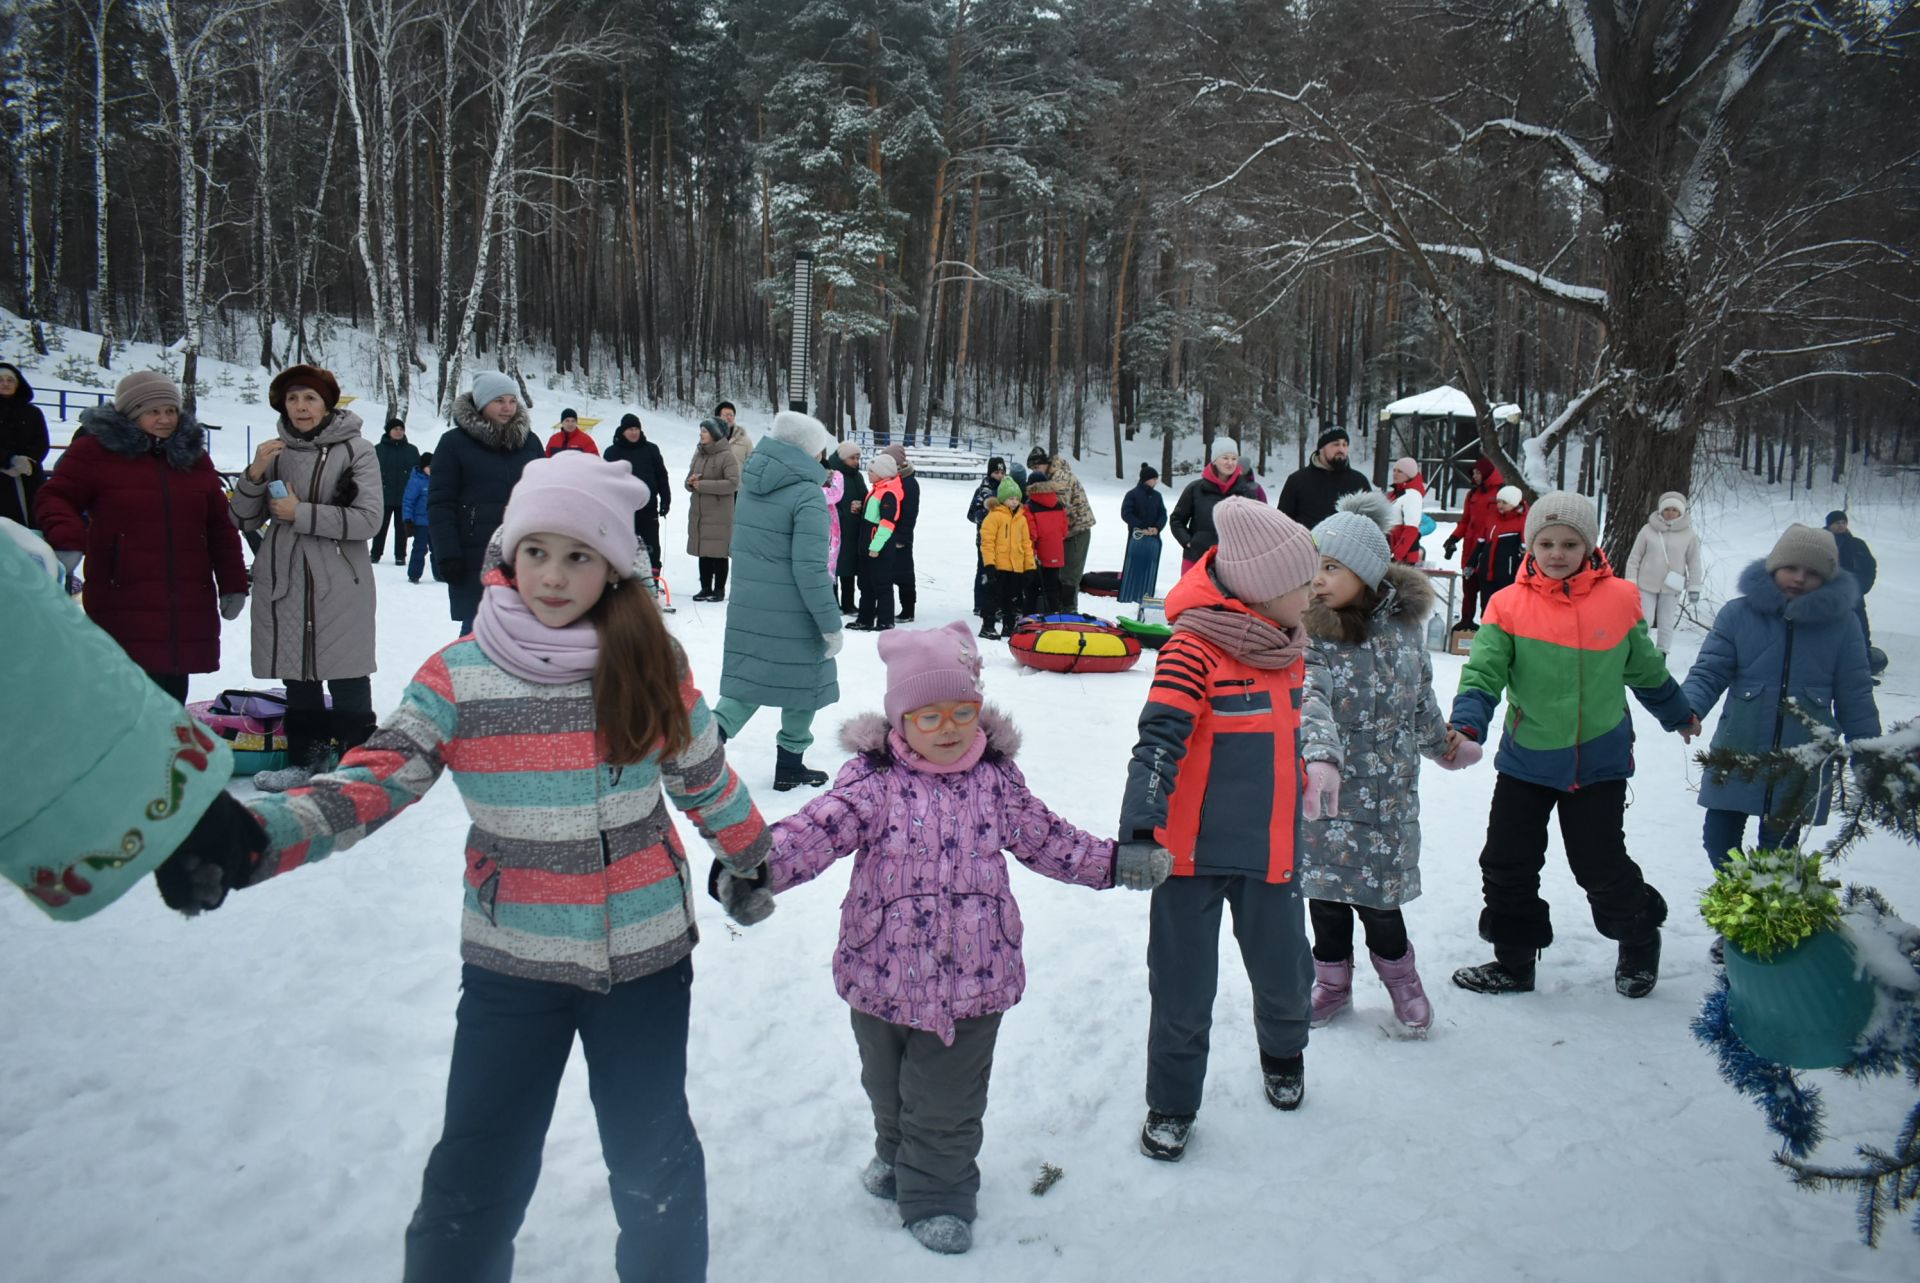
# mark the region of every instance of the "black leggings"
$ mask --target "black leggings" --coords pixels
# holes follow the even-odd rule
[[[336,679],[323,683],[332,697],[332,709],[337,714],[355,713],[370,716],[373,710],[370,675],[351,679]],[[322,691],[323,682],[316,680],[285,679],[288,711],[319,711],[327,706]]]
[[[1385,961],[1394,961],[1406,956],[1408,943],[1403,914],[1398,908],[1382,909],[1310,898],[1308,905],[1314,940],[1312,951],[1315,959],[1322,962],[1344,962],[1353,956],[1354,918],[1357,914],[1364,928],[1366,941],[1371,952]]]
[[[729,562],[726,557],[707,557],[703,556],[698,558],[698,564],[700,580],[700,592],[724,596],[728,576]]]

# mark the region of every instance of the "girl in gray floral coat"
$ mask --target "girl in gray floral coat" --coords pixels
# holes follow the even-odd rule
[[[1327,662],[1308,665],[1308,680],[1323,685],[1346,761],[1337,816],[1302,822],[1299,848],[1300,892],[1309,898],[1315,976],[1311,1024],[1324,1025],[1352,1002],[1354,917],[1362,922],[1374,967],[1392,998],[1395,1016],[1407,1031],[1421,1035],[1432,1023],[1432,1011],[1419,978],[1400,906],[1419,895],[1419,757],[1425,755],[1452,769],[1469,764],[1479,748],[1449,729],[1432,690],[1432,666],[1422,635],[1435,595],[1418,569],[1393,563],[1385,531],[1391,512],[1382,497],[1371,491],[1342,499],[1337,513],[1313,529],[1321,560],[1305,622],[1314,647]]]

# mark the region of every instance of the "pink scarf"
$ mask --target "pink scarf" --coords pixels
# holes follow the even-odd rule
[[[1172,625],[1174,632],[1191,632],[1218,646],[1239,660],[1255,668],[1269,670],[1286,668],[1301,658],[1309,641],[1304,627],[1285,628],[1251,611],[1217,607],[1195,607],[1181,612]]]
[[[888,742],[896,760],[916,771],[931,774],[958,774],[971,770],[981,759],[987,746],[988,738],[983,728],[977,730],[975,738],[962,756],[953,763],[942,765],[934,763],[916,752],[909,746],[898,729],[890,729],[888,736]]]
[[[528,682],[560,686],[592,677],[600,648],[596,628],[584,618],[560,629],[539,622],[514,588],[501,581],[486,587],[475,621],[474,638],[488,658],[507,672]]]

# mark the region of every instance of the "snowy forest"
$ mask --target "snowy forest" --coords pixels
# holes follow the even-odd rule
[[[1079,457],[1098,433],[1117,470],[1122,436],[1157,436],[1168,469],[1229,432],[1261,466],[1292,466],[1326,426],[1377,433],[1380,406],[1407,392],[1452,382],[1476,404],[1486,453],[1535,488],[1571,482],[1565,460],[1605,454],[1610,543],[1631,532],[1662,490],[1684,489],[1709,453],[1779,483],[1912,456],[1917,391],[1915,14],[1909,2],[1750,0],[114,0],[14,0],[0,11],[0,123],[9,137],[3,293],[45,354],[44,321],[100,332],[100,351],[64,354],[56,381],[96,385],[118,341],[169,344],[190,398],[201,353],[272,369],[311,356],[339,326],[370,332],[380,356],[372,403],[447,406],[479,366],[507,370],[537,402],[536,374],[572,374],[643,406],[782,399],[788,269],[798,248],[817,255],[814,411],[835,430],[1020,432]],[[1527,441],[1499,434],[1490,408],[1518,403]]]

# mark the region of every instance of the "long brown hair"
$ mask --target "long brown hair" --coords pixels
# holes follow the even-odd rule
[[[599,654],[593,679],[596,721],[603,759],[610,765],[634,765],[656,752],[668,758],[692,745],[691,719],[681,697],[681,654],[649,596],[636,579],[629,578],[610,585],[587,615],[598,633]]]

